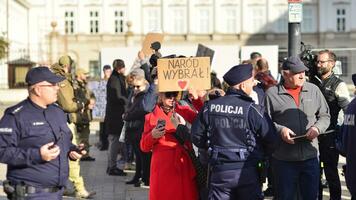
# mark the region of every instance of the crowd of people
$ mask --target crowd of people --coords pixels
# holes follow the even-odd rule
[[[189,89],[185,91],[158,92],[157,60],[163,58],[160,51],[161,44],[156,42],[151,44],[152,55],[147,57],[140,51],[134,65],[125,77],[126,63],[121,59],[114,60],[112,66],[104,65],[103,71],[106,88],[106,106],[105,119],[100,123],[99,150],[108,150],[108,161],[106,173],[111,176],[126,176],[125,168],[135,162],[135,175],[125,183],[139,187],[149,187],[149,200],[246,199],[257,200],[271,195],[277,200],[289,200],[298,197],[305,200],[323,199],[322,191],[326,183],[320,181],[324,171],[331,199],[341,200],[341,185],[338,171],[339,155],[346,156],[347,163],[345,172],[347,185],[353,199],[356,198],[354,150],[355,102],[351,100],[347,85],[333,73],[337,56],[330,50],[318,51],[315,67],[316,74],[306,74],[310,69],[298,57],[292,56],[283,60],[280,65],[281,80],[277,81],[269,72],[268,59],[257,52],[251,53],[251,59],[232,67],[223,77],[223,83],[218,79],[216,73],[211,72],[211,90]],[[61,57],[58,62],[49,67],[34,67],[26,74],[29,98],[6,110],[0,122],[0,162],[8,164],[7,180],[3,184],[9,199],[62,199],[62,195],[76,196],[82,198],[93,198],[96,192],[87,190],[80,174],[80,161],[96,161],[91,155],[89,139],[91,112],[95,105],[95,96],[87,87],[88,72],[82,68],[72,69],[74,61],[67,55]],[[343,125],[337,120],[341,109],[345,114]],[[262,184],[267,176],[268,188],[262,192]],[[183,57],[169,54],[168,58]],[[202,173],[206,179],[201,181]],[[356,86],[356,74],[353,78]]]

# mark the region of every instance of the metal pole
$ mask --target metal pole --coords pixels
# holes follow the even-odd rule
[[[299,53],[300,55],[301,47],[301,24],[299,23],[288,23],[288,57],[291,56],[297,56]]]

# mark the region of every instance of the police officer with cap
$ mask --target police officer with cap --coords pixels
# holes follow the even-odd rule
[[[221,200],[228,199],[263,199],[261,188],[259,182],[259,176],[257,168],[258,163],[262,158],[265,150],[273,151],[272,150],[279,140],[272,122],[254,103],[250,95],[254,85],[253,68],[251,64],[243,64],[232,67],[224,76],[224,81],[230,85],[225,96],[207,102],[192,126],[192,141],[197,147],[208,149],[210,156],[211,175],[209,186],[209,199],[217,199]],[[263,146],[268,148],[264,150]]]
[[[346,156],[346,166],[345,177],[348,190],[349,190],[352,197],[352,200],[356,200],[356,170],[355,172],[356,166],[356,153],[355,149],[356,137],[356,117],[355,119],[356,111],[356,99],[354,98],[348,106],[348,107],[344,115],[344,122],[342,128],[342,150],[343,152]],[[355,86],[355,93],[356,91],[356,74],[353,74],[352,77],[353,82]]]
[[[6,109],[4,116],[0,121],[0,162],[8,165],[7,179],[4,183],[4,190],[7,194],[9,199],[15,200],[42,199],[62,199],[63,188],[66,184],[68,176],[68,158],[75,160],[81,158],[80,150],[71,143],[72,134],[66,123],[67,118],[63,110],[56,105],[58,87],[57,83],[63,81],[63,78],[55,75],[50,71],[48,67],[37,67],[31,69],[27,74],[25,79],[28,85],[28,98],[16,105]]]

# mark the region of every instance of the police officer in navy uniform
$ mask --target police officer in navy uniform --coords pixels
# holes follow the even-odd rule
[[[263,157],[265,146],[271,152],[279,140],[272,122],[254,103],[250,95],[254,85],[253,68],[251,64],[236,65],[228,71],[224,76],[224,81],[230,85],[225,96],[207,102],[192,126],[192,141],[197,147],[208,149],[210,156],[211,175],[209,186],[209,199],[217,199],[221,200],[230,199],[249,199],[254,200],[263,198],[259,180],[259,175],[257,166],[259,162]]]
[[[38,199],[49,200],[62,199],[63,188],[66,184],[68,177],[68,157],[75,160],[80,158],[82,153],[79,149],[71,143],[72,134],[67,125],[67,117],[60,107],[54,104],[57,100],[58,85],[64,78],[55,75],[50,71],[48,67],[37,67],[31,69],[26,76],[26,81],[28,85],[28,98],[16,105],[6,109],[3,117],[0,121],[0,162],[8,165],[7,175],[7,179],[4,183],[4,190],[7,194],[9,199],[16,200],[23,200]]]
[[[356,153],[355,149],[356,139],[356,99],[354,98],[349,105],[345,113],[344,114],[344,120],[342,128],[342,150],[344,154],[346,157],[346,165],[345,178],[348,190],[349,190],[352,197],[352,200],[356,200],[356,170],[355,172],[356,166]],[[355,86],[355,94],[356,92],[356,74],[353,74],[352,77],[353,82]]]

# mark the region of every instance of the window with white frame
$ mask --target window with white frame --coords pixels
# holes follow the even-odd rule
[[[346,9],[344,8],[337,8],[336,11],[336,30],[339,32],[345,32],[346,30]]]
[[[160,31],[161,29],[161,12],[160,7],[148,7],[144,9],[144,32],[147,33],[153,31]]]
[[[226,33],[236,33],[237,31],[237,12],[236,8],[225,8],[225,25],[225,29]]]
[[[252,33],[256,33],[263,32],[263,27],[265,24],[265,7],[261,6],[255,6],[251,8],[252,13],[252,21],[250,29]]]
[[[278,33],[287,33],[288,31],[288,24],[287,7],[280,7],[276,9],[275,12],[277,16],[275,23],[275,31]]]
[[[74,22],[75,18],[74,20],[74,12],[72,11],[65,11],[64,18],[65,16],[65,33],[68,34],[73,34],[74,32],[74,24],[75,26]]]
[[[313,24],[313,18],[314,20],[313,13],[314,13],[312,8],[310,7],[304,7],[303,10],[303,20],[301,24],[302,26],[302,32],[307,33],[313,32],[314,29]]]
[[[174,22],[170,23],[171,25],[171,32],[175,34],[182,34],[186,32],[186,8],[182,7],[177,7],[172,9],[173,21]]]
[[[124,11],[122,10],[116,10],[114,13],[114,32],[117,33],[122,33],[124,32],[124,28],[125,24],[124,25],[125,20],[124,15]]]
[[[90,11],[89,15],[90,19],[90,33],[93,34],[98,33],[99,31],[99,11]]]
[[[205,7],[203,8],[199,8],[198,11],[198,21],[197,32],[199,33],[206,34],[210,33],[210,23],[211,13],[210,8]]]

